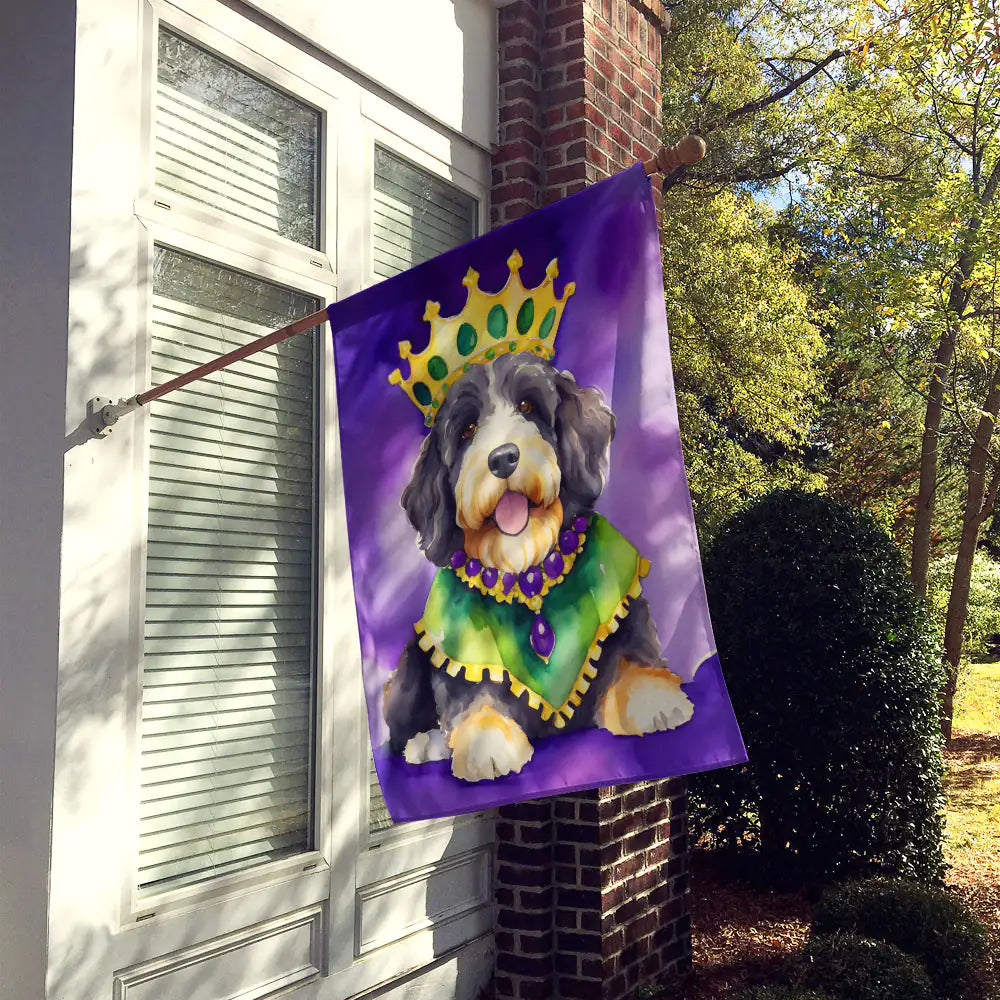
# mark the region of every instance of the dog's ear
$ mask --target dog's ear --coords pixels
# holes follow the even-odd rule
[[[615,431],[615,418],[598,388],[580,386],[568,372],[558,372],[556,380],[560,401],[555,414],[557,445],[562,476],[562,492],[572,507],[589,508],[595,503],[603,490],[608,458],[608,450]]]
[[[444,565],[454,550],[461,547],[462,537],[456,522],[456,508],[447,468],[440,453],[437,434],[433,431],[424,441],[414,467],[412,476],[401,497],[401,504],[411,524],[418,534],[418,544],[429,560],[437,565]]]

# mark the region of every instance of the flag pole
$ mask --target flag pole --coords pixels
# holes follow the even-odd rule
[[[119,418],[165,395],[294,336],[314,328],[327,319],[327,310],[323,308],[170,380],[126,399],[120,398],[116,404],[110,399],[97,396],[87,401],[87,424],[94,437],[106,437]],[[681,167],[695,164],[703,158],[707,148],[703,138],[689,134],[670,147],[660,146],[654,156],[642,162],[647,177],[660,173],[667,175]]]

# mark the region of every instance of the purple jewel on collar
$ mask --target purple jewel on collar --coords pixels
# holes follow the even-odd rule
[[[546,576],[550,579],[557,579],[563,572],[565,563],[562,555],[556,550],[552,550],[543,562],[543,568]]]
[[[530,643],[533,650],[539,657],[546,659],[552,654],[555,644],[555,636],[547,620],[540,613],[535,616],[532,625],[530,635]]]
[[[466,556],[463,550],[459,549],[452,554],[450,558],[450,565],[452,569],[457,570],[465,564],[466,560]]]
[[[482,568],[482,563],[477,559],[473,558],[468,560],[465,567],[465,572],[468,577],[474,577],[478,575]]]
[[[587,518],[583,516],[577,516],[572,523],[573,530],[579,533],[585,532],[589,526],[589,522]]]
[[[574,531],[569,529],[562,532],[559,538],[559,549],[562,554],[567,555],[575,552],[579,544],[579,535]]]
[[[539,566],[533,566],[520,574],[518,578],[522,594],[528,598],[536,596],[541,592],[542,586],[542,573]]]
[[[491,589],[496,583],[499,575],[497,569],[493,567],[486,567],[482,569],[481,580],[486,589]]]
[[[509,572],[504,574],[503,579],[503,590],[505,595],[509,593],[517,581],[517,575]]]

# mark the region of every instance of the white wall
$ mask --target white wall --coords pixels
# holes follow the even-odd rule
[[[164,913],[160,924],[128,922],[128,891],[135,838],[135,789],[131,786],[136,706],[136,558],[142,535],[142,414],[125,418],[106,441],[90,440],[85,425],[86,400],[93,395],[127,396],[146,386],[145,358],[136,357],[145,324],[143,258],[149,237],[134,205],[143,166],[140,24],[151,6],[138,0],[74,0],[0,1],[0,484],[0,1000],[110,1000],[115,971],[138,967],[156,951],[180,954],[274,915],[263,893],[232,894],[196,920]],[[374,91],[397,89],[453,131],[434,128],[423,149],[441,144],[441,162],[456,163],[472,153],[485,162],[495,104],[495,9],[485,0],[381,0],[358,4],[336,1],[339,8],[365,12],[367,27],[354,19],[327,24],[323,36],[342,61],[378,77]],[[475,996],[489,970],[488,907],[480,907],[475,929],[450,924],[409,933],[392,968],[383,949],[368,956],[383,980],[426,965],[391,996]],[[306,987],[301,996],[332,1000],[381,980],[358,964]],[[320,873],[299,879],[288,893],[288,909],[312,905]],[[406,138],[396,102],[379,117],[355,118]],[[405,54],[385,42],[426,36],[431,15],[434,43]],[[406,840],[382,852],[408,871],[423,861],[403,858],[417,848]],[[453,851],[489,849],[454,837]],[[301,0],[298,6],[321,13],[324,4]],[[428,14],[416,22],[410,6]]]
[[[497,107],[496,7],[500,5],[488,0],[305,0],[293,4],[283,0],[249,0],[250,4],[415,107],[486,149],[496,140],[496,116],[484,116],[483,109]]]
[[[74,0],[33,0],[32,4],[5,3],[0,10],[0,584],[0,938],[0,996],[7,1000],[41,997],[44,991],[47,891],[58,653],[59,551],[62,516],[63,401],[65,390],[70,207],[69,196],[73,104]]]

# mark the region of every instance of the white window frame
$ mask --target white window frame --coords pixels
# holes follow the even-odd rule
[[[159,23],[315,108],[320,114],[320,157],[317,224],[321,249],[327,233],[336,232],[336,174],[337,98],[260,56],[245,45],[169,2],[147,1],[143,28],[144,74],[143,150],[140,193],[134,209],[147,237],[140,249],[140,272],[148,277],[140,289],[140,316],[144,319],[137,345],[137,383],[150,384],[152,333],[152,264],[154,244],[168,247],[297,291],[317,299],[321,308],[338,298],[334,252],[306,247],[225,216],[225,243],[219,242],[219,216],[180,197],[160,198],[154,185],[154,140],[151,109],[155,91]],[[122,895],[122,925],[128,926],[237,895],[251,889],[282,884],[306,872],[328,873],[332,856],[330,824],[325,821],[322,764],[332,756],[332,740],[318,707],[333,685],[331,656],[325,655],[324,607],[332,582],[318,567],[331,566],[335,532],[323,498],[332,495],[330,427],[320,416],[332,393],[332,342],[321,325],[316,356],[317,501],[314,551],[315,611],[313,652],[314,724],[312,783],[312,850],[191,885],[139,895],[138,885],[141,689],[144,629],[150,435],[148,409],[136,413],[136,510],[139,544],[134,550],[132,572],[137,585],[130,610],[130,698],[127,706],[130,772],[129,816],[123,827],[129,831],[129,864]]]
[[[141,52],[141,159],[134,213],[142,229],[137,248],[139,319],[132,392],[149,386],[153,247],[156,243],[298,290],[326,304],[377,282],[372,269],[372,228],[376,142],[477,199],[480,233],[488,229],[489,158],[485,151],[387,94],[380,95],[328,61],[322,61],[217,0],[142,0]],[[320,907],[322,998],[350,996],[417,969],[491,932],[490,905],[460,907],[437,921],[418,917],[360,955],[360,908],[375,895],[471,863],[481,875],[483,900],[491,898],[492,818],[487,814],[406,824],[369,835],[367,768],[370,753],[349,555],[337,425],[332,339],[322,326],[318,354],[318,493],[316,559],[314,810],[313,851],[191,885],[139,897],[137,863],[140,774],[139,747],[150,418],[142,409],[133,415],[133,531],[131,536],[128,656],[125,687],[128,752],[121,796],[125,812],[115,834],[122,860],[119,916],[110,946],[113,969],[136,969],[207,938],[216,939],[283,914]],[[322,112],[318,251],[227,217],[223,244],[212,212],[176,196],[162,200],[154,188],[152,116],[159,22]],[[474,912],[471,933],[460,918]],[[358,780],[343,783],[343,774],[353,772]]]

